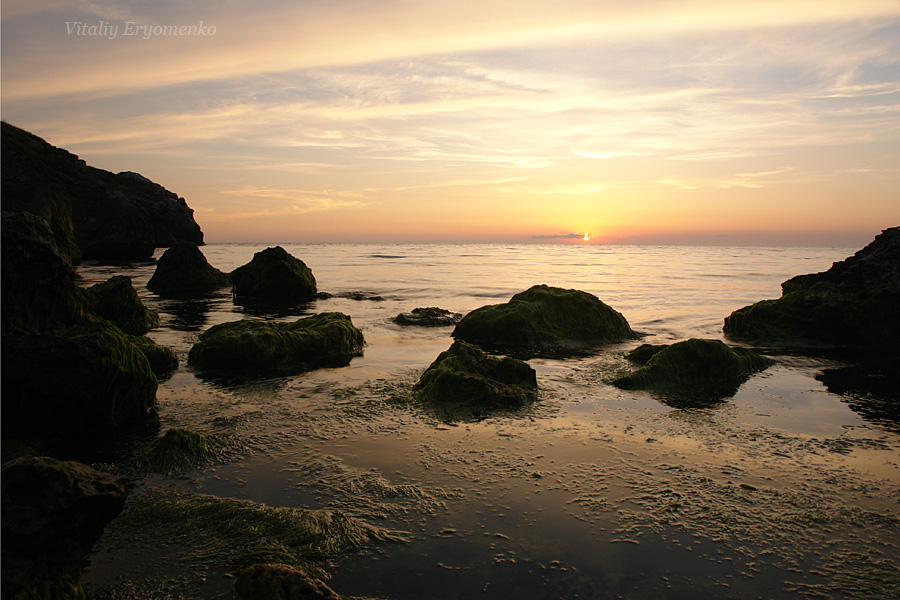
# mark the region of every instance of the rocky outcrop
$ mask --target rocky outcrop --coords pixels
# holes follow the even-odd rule
[[[625,356],[642,366],[632,374],[616,379],[612,384],[624,389],[645,389],[682,399],[717,399],[733,395],[751,374],[762,370],[773,364],[772,360],[744,348],[728,346],[719,340],[701,339],[691,339],[669,345],[641,346]]]
[[[237,599],[242,600],[350,600],[337,594],[321,581],[312,578],[296,568],[285,565],[257,564],[242,570],[235,582],[234,589]]]
[[[45,598],[83,600],[85,594],[81,584],[81,570],[85,558],[101,535],[105,525],[121,511],[126,498],[125,480],[108,475],[76,462],[64,462],[48,457],[14,459],[2,466],[2,572],[3,596],[10,598]]]
[[[456,325],[462,318],[462,314],[454,313],[447,310],[435,307],[428,307],[426,308],[415,308],[409,313],[401,313],[392,319],[397,325],[409,326],[439,327]]]
[[[156,247],[169,247],[180,239],[202,245],[203,235],[184,199],[136,173],[126,172],[117,174],[88,166],[76,156],[62,149],[52,146],[40,138],[4,122],[2,126],[2,205],[4,211],[28,212],[45,218],[51,226],[58,245],[77,263],[79,251],[84,260],[114,261],[133,261],[150,260]],[[77,251],[72,245],[73,238],[77,245]]]
[[[623,316],[592,295],[582,291],[537,285],[512,297],[508,303],[481,307],[466,315],[457,325],[453,332],[453,337],[475,344],[487,350],[538,356],[575,354],[595,348],[599,345],[636,338],[636,334]]]
[[[136,336],[142,335],[159,325],[159,317],[157,313],[147,309],[137,294],[129,277],[120,275],[112,277],[105,282],[87,288],[87,292],[93,301],[92,308],[95,314],[116,324],[123,332]]]
[[[300,319],[292,323],[268,322],[257,320],[245,320],[219,324],[200,334],[198,342],[191,348],[188,358],[188,364],[203,371],[235,373],[298,371],[326,366],[342,366],[348,364],[353,357],[361,355],[364,344],[363,333],[353,325],[349,316],[335,312],[328,312]]]
[[[170,348],[156,343],[152,340],[145,336],[129,336],[128,338],[146,359],[153,373],[159,378],[178,368],[178,358],[174,351]]]
[[[181,298],[200,297],[232,284],[231,276],[211,266],[197,245],[186,241],[179,241],[164,252],[157,262],[156,270],[147,284],[147,288],[156,293],[164,296]]]
[[[536,373],[528,364],[520,360],[508,357],[501,358],[488,355],[481,348],[457,339],[449,349],[440,354],[426,370],[414,387],[414,391],[424,403],[455,419],[470,415],[477,418],[483,417],[495,412],[521,408],[535,401],[537,388]]]
[[[826,272],[795,277],[782,284],[783,297],[773,300],[764,300],[738,310],[725,319],[724,332],[729,338],[760,343],[807,347],[812,346],[847,346],[869,351],[898,353],[900,334],[900,226],[883,231],[873,242],[846,260],[836,263]]]
[[[315,299],[317,290],[316,281],[311,270],[300,260],[294,257],[278,246],[255,253],[251,262],[231,272],[234,294],[237,299],[266,302],[283,303],[300,302]]]

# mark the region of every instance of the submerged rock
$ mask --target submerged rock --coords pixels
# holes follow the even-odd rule
[[[184,428],[174,428],[168,430],[164,435],[154,441],[147,450],[137,461],[139,471],[163,474],[170,474],[195,468],[205,461],[217,457],[219,450],[218,444],[208,438]]]
[[[539,355],[562,355],[585,351],[603,344],[638,338],[624,317],[594,296],[582,291],[537,285],[513,296],[508,303],[481,307],[466,315],[457,325],[453,332],[453,337],[475,344],[492,351],[508,351],[516,353]]]
[[[48,457],[14,459],[2,466],[2,573],[3,595],[10,598],[27,598],[82,599],[86,596],[81,583],[81,571],[84,560],[108,523],[122,510],[126,497],[125,480],[108,475],[76,462],[64,462]]]
[[[348,364],[352,357],[361,355],[365,341],[362,332],[353,325],[350,317],[341,313],[330,312],[299,319],[292,323],[270,322],[255,320],[244,320],[216,325],[200,335],[199,340],[189,351],[188,364],[202,370],[222,372],[262,372],[316,368],[322,366],[340,366]]]
[[[313,579],[297,568],[285,565],[259,564],[244,569],[239,575],[234,587],[237,598],[241,600],[346,600],[346,597],[340,596],[318,579]]]
[[[764,300],[738,310],[725,319],[724,332],[729,338],[756,342],[800,346],[830,345],[855,347],[868,351],[899,353],[897,341],[900,335],[900,226],[884,231],[871,243],[851,257],[836,263],[826,272],[795,277],[782,283],[782,297],[774,300]]]
[[[251,262],[232,271],[233,290],[236,298],[274,302],[298,302],[316,298],[316,281],[310,269],[300,260],[294,257],[278,245],[254,254]]]
[[[231,276],[211,266],[197,245],[186,241],[180,241],[173,246],[167,249],[158,260],[156,270],[147,284],[147,288],[161,295],[179,297],[190,297],[201,296],[232,284]]]
[[[642,365],[638,370],[630,375],[616,379],[612,384],[624,389],[648,389],[662,394],[693,399],[707,398],[714,399],[733,395],[752,373],[763,370],[774,362],[745,348],[729,347],[719,340],[701,339],[690,339],[670,345],[654,346],[642,345],[626,356]]]
[[[415,308],[409,313],[402,313],[393,318],[393,321],[399,325],[408,326],[417,326],[434,327],[451,326],[456,324],[462,319],[462,315],[458,313],[454,313],[447,310],[435,307],[429,307],[425,308]]]
[[[536,373],[527,363],[515,358],[490,356],[478,347],[461,340],[456,340],[449,349],[440,354],[422,375],[414,389],[419,398],[428,405],[446,409],[451,413],[469,413],[477,418],[498,411],[521,408],[535,401],[537,388]]]
[[[114,323],[124,332],[136,336],[140,336],[159,325],[159,317],[156,312],[148,310],[137,294],[129,277],[120,275],[112,277],[105,282],[87,288],[87,292],[93,301],[92,308],[95,314]]]

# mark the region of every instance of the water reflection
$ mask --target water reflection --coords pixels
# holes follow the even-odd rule
[[[213,310],[214,302],[209,299],[197,299],[193,300],[167,300],[160,304],[160,310],[170,315],[171,319],[168,324],[169,327],[181,331],[199,331],[205,328],[207,321],[207,315]]]

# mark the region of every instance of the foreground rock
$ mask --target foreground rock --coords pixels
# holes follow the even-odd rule
[[[137,294],[129,277],[123,276],[114,276],[105,282],[86,288],[93,301],[92,308],[95,314],[114,323],[124,332],[136,336],[142,335],[159,325],[159,317],[157,313],[147,309]]]
[[[608,343],[637,338],[624,317],[594,296],[582,291],[537,285],[512,297],[508,303],[481,307],[466,315],[457,325],[453,332],[453,337],[475,344],[492,351],[511,352],[526,355],[562,355],[581,352]]]
[[[463,315],[451,312],[445,309],[434,307],[428,307],[426,308],[415,308],[409,313],[402,313],[393,318],[393,321],[399,325],[408,326],[439,327],[456,325],[461,320]]]
[[[319,580],[310,577],[298,569],[285,565],[259,564],[244,569],[237,578],[234,588],[237,598],[241,600],[348,600],[340,596]]]
[[[158,260],[156,270],[147,284],[147,288],[163,296],[186,298],[202,296],[232,284],[231,276],[211,266],[197,245],[189,242],[180,241],[166,250]]]
[[[501,358],[488,355],[481,348],[457,339],[448,350],[441,353],[422,375],[414,389],[418,397],[427,405],[440,409],[447,414],[462,417],[468,414],[477,418],[499,411],[519,409],[535,401],[537,388],[536,373],[527,363],[517,359],[506,357]]]
[[[692,339],[670,345],[651,346],[646,344],[625,356],[643,366],[632,374],[615,380],[612,384],[624,389],[647,389],[666,395],[687,399],[716,399],[733,395],[749,376],[768,367],[774,361],[743,348],[731,348],[719,340],[701,339]]]
[[[900,335],[900,226],[883,231],[870,244],[846,260],[836,263],[826,272],[795,277],[782,284],[783,296],[775,300],[764,300],[738,310],[725,319],[724,333],[731,338],[759,343],[798,346],[848,346],[866,351],[898,353]]]
[[[53,224],[53,231],[59,245],[77,263],[77,253],[70,247],[73,236],[82,259],[106,261],[135,261],[150,260],[156,247],[169,247],[180,239],[202,245],[203,235],[184,199],[136,173],[126,172],[116,174],[88,166],[76,156],[64,150],[52,146],[40,138],[4,122],[2,126],[2,209],[37,214]],[[66,216],[71,216],[71,227],[66,222]]]
[[[278,245],[254,254],[251,262],[234,270],[231,274],[235,298],[257,301],[283,303],[307,301],[316,298],[316,281],[310,269],[300,260],[294,257]]]
[[[146,359],[152,371],[158,378],[167,374],[178,368],[178,358],[174,351],[170,348],[156,343],[145,336],[129,336],[129,339],[136,347]]]
[[[304,370],[324,366],[342,366],[348,364],[352,357],[361,355],[365,341],[362,332],[353,325],[350,317],[341,313],[330,312],[299,319],[294,323],[267,322],[256,320],[245,320],[216,325],[200,335],[199,340],[191,349],[188,358],[188,364],[201,370],[217,372],[260,372]]]
[[[77,462],[64,462],[47,457],[17,459],[2,465],[2,581],[4,598],[44,598],[81,600],[86,596],[81,583],[81,571],[84,560],[102,533],[105,525],[121,511],[126,498],[125,480],[112,477]]]

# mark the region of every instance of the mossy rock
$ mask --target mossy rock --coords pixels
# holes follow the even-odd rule
[[[525,362],[511,357],[495,357],[487,354],[480,348],[461,340],[456,340],[449,349],[441,353],[425,371],[414,387],[417,397],[428,406],[435,407],[455,420],[470,415],[476,418],[483,417],[495,412],[520,409],[536,400],[537,384],[535,371]]]
[[[242,373],[292,371],[306,370],[323,366],[342,366],[348,364],[353,357],[361,355],[365,341],[362,332],[353,325],[350,316],[337,312],[328,312],[300,319],[292,323],[268,322],[257,320],[244,320],[216,325],[200,335],[199,340],[189,351],[188,364],[201,370],[222,373]]]
[[[401,313],[392,319],[397,325],[407,326],[439,327],[456,325],[462,318],[462,314],[454,313],[445,309],[434,307],[427,307],[425,308],[415,308],[409,313]]]
[[[744,348],[730,347],[718,340],[702,339],[690,339],[676,344],[657,346],[644,345],[635,350],[630,357],[644,363],[638,370],[629,375],[616,379],[612,384],[624,389],[646,389],[666,395],[687,399],[716,399],[733,395],[751,374],[762,370],[773,364],[772,360]]]
[[[87,292],[93,301],[92,307],[95,314],[114,323],[125,333],[135,336],[143,335],[151,329],[159,326],[159,317],[157,313],[146,308],[133,286],[130,277],[120,275],[112,277],[106,281],[87,288]]]
[[[296,302],[315,299],[317,291],[316,281],[311,270],[300,260],[294,257],[278,245],[254,254],[251,262],[231,272],[235,298],[266,302]]]
[[[156,439],[138,460],[138,470],[162,474],[171,474],[196,468],[206,461],[213,459],[218,456],[221,448],[215,441],[187,429],[179,428],[168,429],[164,435]]]
[[[211,266],[197,245],[186,241],[179,241],[173,246],[167,249],[158,260],[156,270],[147,284],[147,288],[160,295],[175,297],[189,297],[202,296],[221,288],[232,285],[231,276]]]
[[[158,377],[165,375],[178,368],[178,358],[174,351],[170,348],[157,344],[152,340],[144,336],[129,336],[130,341],[134,344],[147,360],[153,373]]]
[[[513,353],[522,355],[549,356],[575,354],[591,350],[601,345],[631,339],[638,337],[621,314],[600,301],[597,297],[583,291],[538,285],[512,297],[508,303],[481,307],[466,315],[457,325],[453,332],[453,337],[478,345],[487,350]]]
[[[235,581],[234,589],[236,596],[239,600],[283,600],[287,598],[302,600],[351,600],[339,595],[321,581],[310,576],[298,568],[287,565],[257,564],[242,570]]]

